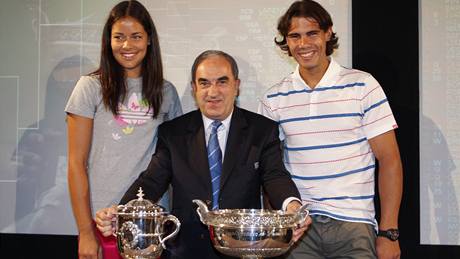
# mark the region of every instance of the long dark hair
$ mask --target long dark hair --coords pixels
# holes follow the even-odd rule
[[[293,3],[288,9],[284,15],[280,17],[277,28],[279,33],[282,37],[282,39],[278,41],[275,37],[275,42],[280,48],[282,50],[287,52],[290,57],[291,55],[287,42],[286,38],[290,27],[292,18],[295,17],[311,18],[315,20],[319,25],[320,29],[325,32],[334,25],[333,24],[330,14],[318,3],[314,1],[310,0],[301,0]],[[338,38],[333,31],[330,40],[326,42],[326,55],[328,56],[332,54],[334,50],[338,48]]]
[[[146,8],[140,2],[133,0],[123,1],[114,6],[109,15],[103,29],[101,49],[100,65],[98,69],[91,74],[99,77],[102,89],[102,95],[104,106],[111,111],[114,115],[118,115],[118,103],[123,102],[127,94],[126,77],[123,68],[115,59],[112,52],[111,43],[111,33],[113,24],[120,19],[126,17],[131,17],[137,20],[141,24],[148,35],[148,39],[150,43],[147,47],[147,51],[142,63],[141,71],[142,77],[142,97],[148,102],[149,108],[153,108],[153,118],[156,118],[159,113],[162,102],[162,93],[164,80],[161,55],[157,32],[151,17]]]

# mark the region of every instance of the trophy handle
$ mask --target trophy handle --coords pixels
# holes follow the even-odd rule
[[[169,215],[165,217],[162,222],[162,229],[163,227],[165,222],[170,221],[171,221],[174,223],[175,227],[174,231],[170,234],[164,238],[163,239],[160,235],[160,242],[164,250],[165,249],[166,249],[164,242],[169,239],[175,236],[179,232],[181,224],[179,220],[174,216],[173,215]]]
[[[311,205],[307,203],[305,204],[303,204],[297,211],[297,219],[298,225],[301,222],[305,221],[306,219],[309,215],[309,210],[307,208]]]
[[[114,229],[116,230],[112,232],[112,236],[117,237],[119,233],[118,234],[119,228],[118,230],[119,218],[119,211],[120,211],[126,206],[124,205],[120,205],[116,206],[112,206],[115,208],[116,212],[114,213],[115,221],[112,220],[111,225],[112,225],[112,229]]]
[[[198,216],[199,214],[200,221],[204,224],[206,224],[204,216],[205,217],[208,213],[209,211],[207,205],[202,201],[198,199],[194,199],[192,202],[198,205],[197,209],[196,209]]]
[[[118,217],[118,213],[119,212],[115,213],[115,221],[112,221],[111,223],[112,229],[114,229],[116,230],[112,232],[112,236],[116,237],[117,239],[118,233],[118,224],[119,220]]]

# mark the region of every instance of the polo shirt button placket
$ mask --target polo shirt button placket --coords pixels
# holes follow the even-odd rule
[[[318,103],[319,100],[318,96],[319,92],[318,91],[314,91],[310,93],[310,103]],[[318,105],[308,105],[309,107],[309,116],[314,116],[318,115],[318,109],[317,111]],[[317,87],[313,88],[316,89],[316,88]]]

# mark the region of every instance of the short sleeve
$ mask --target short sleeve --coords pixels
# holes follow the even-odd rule
[[[100,84],[97,78],[90,76],[82,76],[79,80],[74,88],[65,108],[65,112],[89,118],[93,118],[96,111],[97,107],[101,101]]]
[[[165,117],[165,121],[171,120],[183,114],[181,103],[176,89],[174,85],[171,83],[167,81],[165,81],[165,90],[164,99],[163,101],[167,103],[169,108],[167,112]]]
[[[396,121],[394,117],[387,98],[382,88],[375,78],[370,75],[365,79],[365,86],[362,93],[361,102],[362,122],[364,131],[367,139],[370,139],[386,132],[394,129],[398,127]]]
[[[279,122],[279,115],[273,111],[273,110],[267,97],[271,89],[269,89],[260,99],[259,97],[258,113],[268,118],[277,122]],[[285,137],[283,128],[279,124],[279,137],[281,141],[284,141]]]

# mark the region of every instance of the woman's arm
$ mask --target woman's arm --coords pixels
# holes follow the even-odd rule
[[[79,233],[79,258],[97,258],[99,246],[95,234],[91,213],[89,184],[87,172],[87,161],[92,139],[93,119],[88,118],[69,113],[67,117],[68,137],[68,181],[71,200],[73,212],[75,217]]]

